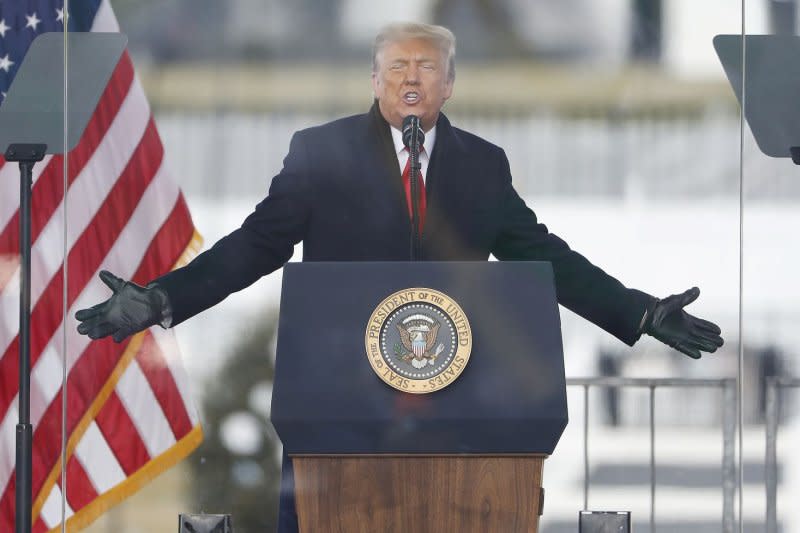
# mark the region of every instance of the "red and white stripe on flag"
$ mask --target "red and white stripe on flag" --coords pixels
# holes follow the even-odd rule
[[[154,328],[117,345],[110,340],[93,341],[77,333],[74,312],[107,299],[109,292],[96,276],[102,268],[141,284],[189,260],[201,245],[182,194],[165,168],[163,149],[147,101],[127,53],[122,57],[78,146],[68,154],[67,195],[63,201],[63,156],[50,156],[35,166],[32,205],[31,421],[34,427],[33,454],[33,516],[35,533],[60,529],[62,493],[66,493],[67,530],[76,531],[194,450],[203,438],[172,332]],[[15,496],[15,427],[18,421],[19,182],[17,165],[0,161],[0,371],[0,531],[13,531]],[[61,486],[62,380],[65,365],[67,373],[67,441],[66,490]],[[102,1],[91,31],[120,31],[107,0]],[[62,307],[64,280],[62,274],[65,206],[67,215],[67,312]],[[66,351],[63,346],[63,327],[66,332]]]

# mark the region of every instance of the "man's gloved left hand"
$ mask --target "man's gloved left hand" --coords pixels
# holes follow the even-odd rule
[[[702,351],[713,353],[719,347],[723,345],[720,328],[714,323],[698,318],[684,311],[684,307],[696,300],[701,292],[696,286],[680,294],[670,296],[662,300],[657,301],[646,320],[643,331],[679,351],[695,359],[699,359]]]
[[[164,290],[153,284],[143,287],[120,278],[107,271],[101,271],[98,277],[114,292],[108,300],[89,308],[77,311],[74,317],[81,322],[77,329],[79,333],[88,335],[91,339],[97,339],[112,335],[115,342],[119,343],[127,337],[149,327],[163,322],[169,311],[169,299]]]

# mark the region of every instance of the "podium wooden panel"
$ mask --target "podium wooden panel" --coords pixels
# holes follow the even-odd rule
[[[462,533],[494,531],[536,533],[541,512],[543,454],[511,456],[442,455],[430,456],[387,455],[355,456],[293,456],[296,505],[301,532],[370,533],[378,531],[392,533],[458,531]]]

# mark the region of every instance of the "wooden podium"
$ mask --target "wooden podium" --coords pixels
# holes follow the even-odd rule
[[[543,494],[541,483],[543,456],[406,456],[380,455],[376,456],[297,456],[293,458],[297,509],[301,531],[386,532],[480,532],[533,533],[537,531]]]
[[[544,458],[552,452],[568,421],[559,319],[550,263],[428,263],[307,263],[286,265],[284,276],[271,419],[293,464],[295,504],[301,532],[486,532],[537,532],[543,502],[542,469]],[[412,394],[386,385],[371,367],[365,346],[365,334],[372,311],[389,295],[405,289],[422,287],[445,293],[461,306],[471,325],[472,354],[462,373],[443,389],[426,394]]]

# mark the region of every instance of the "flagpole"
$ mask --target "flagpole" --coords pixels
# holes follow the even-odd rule
[[[32,525],[32,426],[30,422],[30,325],[31,303],[30,291],[31,263],[31,214],[32,172],[34,164],[43,159],[46,149],[45,144],[11,144],[5,154],[5,160],[19,163],[20,171],[20,264],[19,391],[18,397],[19,419],[16,428],[16,472],[15,533],[30,533]]]

